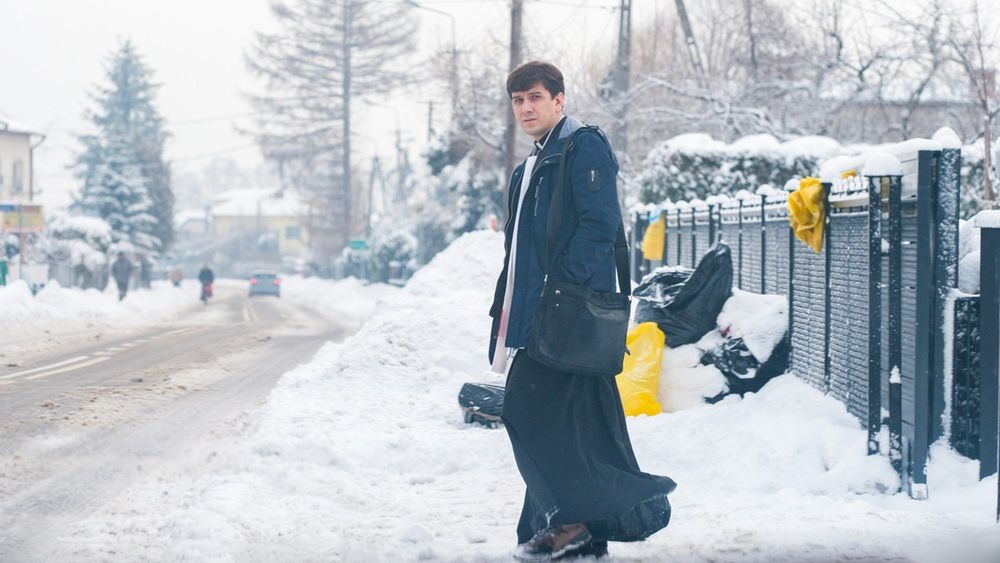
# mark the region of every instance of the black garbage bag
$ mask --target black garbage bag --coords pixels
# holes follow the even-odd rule
[[[750,351],[741,337],[727,340],[717,348],[707,351],[700,361],[702,365],[713,365],[725,375],[728,379],[746,379],[754,377],[760,364]]]
[[[490,428],[495,428],[502,424],[501,419],[505,387],[497,385],[480,383],[465,383],[460,390],[458,401],[463,412],[464,422],[469,423],[477,423]]]
[[[681,276],[686,274],[681,270],[665,270],[659,278],[656,274],[647,277],[633,293],[640,302],[637,306],[636,323],[656,322],[665,335],[666,346],[675,347],[696,342],[716,327],[716,319],[732,292],[733,271],[730,247],[723,243],[717,243],[702,257],[695,270],[682,281]]]
[[[742,338],[729,339],[718,348],[708,351],[701,360],[702,365],[713,365],[721,371],[726,380],[728,390],[706,400],[710,403],[715,403],[730,394],[737,394],[742,397],[745,393],[758,391],[770,380],[787,372],[789,365],[790,341],[787,334],[775,347],[767,361],[762,364],[752,355]]]
[[[677,293],[681,290],[694,271],[691,269],[678,266],[674,267],[666,266],[655,270],[643,278],[638,286],[633,290],[632,295],[640,300],[640,307],[644,305],[651,308],[658,306],[662,307],[672,302]]]

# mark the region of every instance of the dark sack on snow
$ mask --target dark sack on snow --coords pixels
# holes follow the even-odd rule
[[[680,267],[667,267],[658,269],[644,277],[639,285],[633,290],[633,294],[638,300],[636,311],[636,324],[648,322],[660,323],[664,318],[664,308],[671,303],[676,295],[683,287],[692,274],[692,269]]]
[[[706,353],[701,360],[702,365],[714,365],[725,377],[727,384],[727,390],[706,401],[713,404],[729,394],[737,394],[742,397],[749,392],[757,392],[770,380],[785,373],[789,367],[790,343],[787,333],[776,346],[767,361],[762,364],[752,355],[742,338],[729,339],[721,346]]]
[[[490,427],[494,427],[500,424],[503,407],[504,392],[505,388],[500,385],[472,383],[465,383],[461,389],[458,398],[459,404],[463,412],[463,416],[466,423],[478,423]]]
[[[716,244],[702,257],[695,270],[678,290],[671,289],[676,283],[677,276],[663,276],[663,282],[673,284],[659,288],[658,294],[663,297],[655,298],[657,291],[647,290],[648,297],[641,297],[637,289],[636,296],[645,302],[637,313],[637,322],[656,322],[665,335],[666,346],[675,347],[696,342],[716,327],[716,320],[726,301],[731,296],[733,273],[730,247],[721,242]]]

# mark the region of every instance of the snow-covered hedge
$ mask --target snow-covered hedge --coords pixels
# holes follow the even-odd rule
[[[814,174],[821,160],[843,153],[844,148],[834,140],[824,137],[804,137],[782,143],[771,135],[752,135],[728,144],[704,134],[683,134],[666,141],[651,150],[643,164],[639,180],[641,187],[640,200],[645,203],[657,203],[669,199],[674,201],[702,199],[715,194],[732,195],[742,189],[754,189],[761,184],[782,185],[791,177]]]
[[[83,286],[90,287],[101,271],[108,264],[108,254],[112,249],[112,227],[105,221],[96,217],[80,215],[55,215],[48,221],[44,249],[49,261],[66,264],[72,270],[74,279],[78,279]]]

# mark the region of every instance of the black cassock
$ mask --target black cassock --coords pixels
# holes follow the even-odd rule
[[[530,540],[536,532],[550,524],[586,524],[595,540],[620,541],[640,541],[666,526],[672,513],[667,496],[677,486],[672,479],[640,472],[629,438],[619,393],[614,378],[574,374],[551,369],[538,363],[522,350],[514,358],[508,374],[503,406],[503,420],[511,441],[517,466],[527,486],[524,504],[517,530],[519,544]]]

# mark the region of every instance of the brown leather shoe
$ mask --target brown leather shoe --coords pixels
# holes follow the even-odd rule
[[[591,535],[585,526],[581,524],[561,525],[550,526],[541,530],[529,541],[518,546],[514,555],[516,559],[524,561],[543,561],[554,560],[588,545],[591,540]]]

